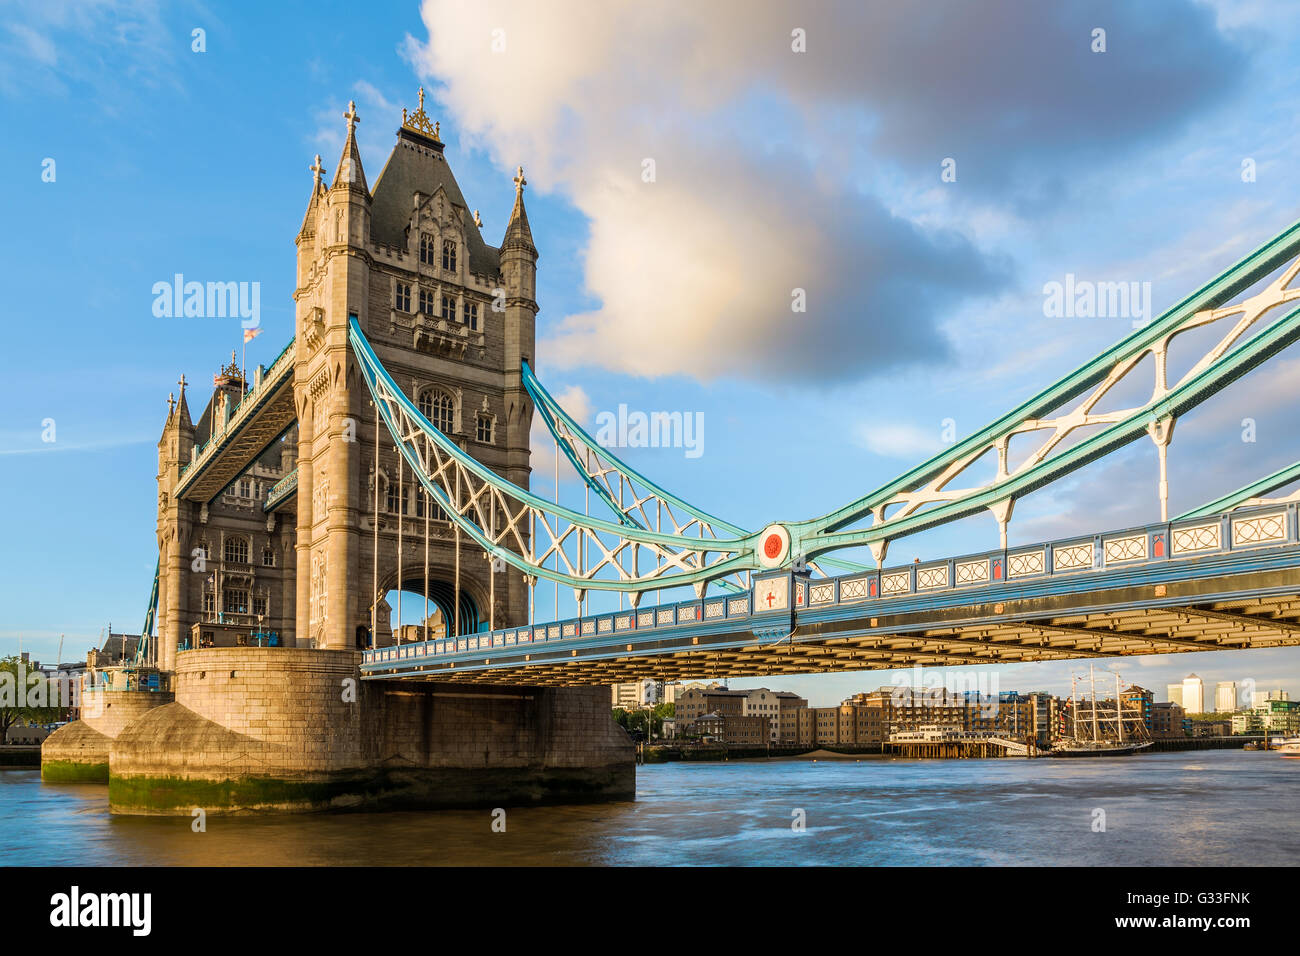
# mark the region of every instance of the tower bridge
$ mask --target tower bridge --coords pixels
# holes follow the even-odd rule
[[[458,187],[420,93],[420,108],[404,113],[393,150],[371,188],[356,141],[357,109],[349,104],[345,143],[332,180],[318,157],[296,246],[295,335],[273,362],[248,377],[231,361],[196,423],[191,418],[183,375],[159,442],[157,568],[135,668],[156,670],[170,687],[128,724],[89,716],[49,738],[47,766],[102,767],[118,812],[176,812],[197,794],[230,810],[358,805],[385,799],[406,805],[625,797],[633,791],[630,744],[610,720],[604,684],[638,679],[828,672],[934,664],[982,664],[1289,645],[1300,640],[1300,532],[1296,516],[1300,462],[1176,518],[1169,517],[1167,451],[1179,418],[1300,338],[1300,223],[1287,228],[1150,322],[998,419],[891,481],[822,516],[746,529],[684,500],[600,446],[542,385],[535,345],[537,251],[527,217],[522,167],[500,246],[489,245]],[[1156,446],[1152,524],[1011,548],[1006,533],[1017,500],[1137,440]],[[887,564],[892,541],[987,510],[1000,528],[994,550],[904,566]],[[530,490],[530,427],[536,413],[584,485],[590,506],[581,513]],[[445,632],[412,642],[387,629],[384,594],[413,590],[440,611]],[[579,616],[539,621],[535,589],[546,583],[572,591]],[[1170,345],[1201,329],[1211,343],[1180,367]],[[1112,407],[1137,382],[1145,396],[1127,407]],[[616,595],[619,610],[594,610],[596,594]]]

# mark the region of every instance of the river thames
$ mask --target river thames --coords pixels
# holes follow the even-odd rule
[[[636,802],[590,806],[508,809],[503,832],[493,832],[491,811],[344,813],[264,817],[208,817],[206,832],[193,832],[190,817],[115,817],[108,814],[106,786],[43,785],[36,770],[0,770],[0,864],[7,865],[617,865],[1273,865],[1296,863],[1300,761],[1235,750],[1153,754],[1108,760],[804,760],[654,765],[638,768]]]

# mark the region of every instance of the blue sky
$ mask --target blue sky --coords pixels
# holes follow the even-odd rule
[[[199,279],[261,282],[264,334],[249,346],[248,364],[270,361],[290,337],[294,250],[316,152],[334,169],[348,100],[357,100],[362,158],[372,184],[421,83],[467,201],[481,211],[488,241],[500,241],[521,163],[539,260],[538,374],[585,421],[619,406],[703,414],[704,450],[629,449],[632,463],[701,506],[746,527],[820,514],[864,493],[942,447],[944,420],[964,436],[1129,332],[1130,320],[1045,318],[1042,286],[1072,273],[1082,279],[1150,282],[1157,312],[1299,217],[1293,163],[1300,84],[1293,69],[1300,15],[1282,3],[929,4],[924,16],[900,4],[649,5],[596,12],[580,3],[374,5],[364,11],[329,3],[227,8],[105,2],[0,5],[0,92],[6,118],[0,256],[6,265],[8,367],[0,385],[0,491],[10,506],[0,568],[0,640],[52,660],[61,633],[67,658],[83,652],[105,626],[139,627],[154,558],[156,440],[177,378],[203,383],[239,344],[239,320],[154,318],[151,285],[178,272]],[[1173,514],[1296,459],[1295,357],[1282,356],[1181,421],[1170,454]],[[1156,520],[1154,451],[1138,443],[1017,504],[1013,544]],[[1187,673],[1300,690],[1300,651],[1154,657],[1121,663],[1125,676],[1158,689]],[[992,519],[976,518],[893,544],[891,562],[985,549],[997,543]],[[884,673],[781,681],[822,704],[890,680]],[[1001,671],[1000,687],[1068,689],[1069,664]],[[806,291],[808,312],[790,313],[792,288]],[[1242,443],[1240,421],[1255,418],[1257,441]],[[1106,29],[1106,52],[1090,49],[1096,27]],[[805,31],[806,52],[791,50],[791,30]],[[940,180],[944,159],[955,160],[955,182]],[[193,29],[204,29],[205,52],[193,52]],[[55,420],[56,441],[42,442],[45,419]]]

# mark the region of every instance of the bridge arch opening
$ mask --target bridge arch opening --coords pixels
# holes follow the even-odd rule
[[[394,643],[405,643],[433,639],[476,633],[487,628],[487,623],[480,612],[479,603],[463,582],[459,592],[459,605],[454,582],[430,578],[426,603],[423,578],[407,580],[404,586],[399,588],[391,587],[385,592],[384,599],[388,609],[388,621],[380,623],[381,637],[386,622]],[[452,620],[452,608],[459,606],[455,627],[447,626]]]

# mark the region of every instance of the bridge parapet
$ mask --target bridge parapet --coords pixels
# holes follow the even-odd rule
[[[771,639],[788,635],[792,627],[773,628],[783,613],[795,612],[801,622],[850,615],[876,620],[871,613],[883,615],[943,603],[943,594],[963,595],[959,602],[990,603],[994,615],[1003,613],[997,597],[1030,589],[1035,593],[1067,593],[1081,588],[1090,575],[1104,576],[1109,583],[1142,580],[1165,565],[1181,567],[1218,561],[1237,552],[1300,544],[1297,503],[1243,508],[1213,516],[1166,522],[904,566],[816,579],[788,572],[756,577],[749,593],[717,595],[634,610],[624,610],[364,651],[362,675],[374,678],[461,666],[491,668],[491,651],[515,659],[521,647],[534,646],[551,651],[558,642],[577,647],[597,643],[628,654],[661,635],[704,634],[737,630]],[[774,582],[789,581],[791,602],[773,602]]]

